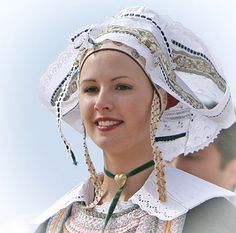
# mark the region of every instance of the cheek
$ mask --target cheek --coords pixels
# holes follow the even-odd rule
[[[141,124],[150,123],[151,111],[151,103],[149,102],[142,103],[141,101],[138,101],[135,103],[136,105],[135,109],[133,106],[132,112],[132,116],[136,118],[139,122]]]
[[[88,99],[81,98],[80,101],[80,112],[82,121],[88,121],[92,114],[93,106],[92,101],[86,100]]]
[[[140,119],[145,125],[145,123],[149,125],[150,124],[151,114],[151,110],[149,106],[148,107],[144,109],[143,107],[139,112],[140,114]]]

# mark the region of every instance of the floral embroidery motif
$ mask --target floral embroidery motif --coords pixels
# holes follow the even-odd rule
[[[202,75],[212,80],[218,87],[221,91],[225,92],[226,90],[226,85],[225,80],[221,78],[213,66],[208,62],[202,58],[196,56],[190,55],[187,53],[183,51],[178,51],[174,50],[172,51],[173,55],[173,60],[176,65],[177,65],[176,69],[183,72],[193,73],[198,75]]]

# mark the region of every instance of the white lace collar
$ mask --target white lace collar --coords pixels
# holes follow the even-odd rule
[[[138,204],[140,207],[151,215],[157,217],[161,220],[172,220],[186,213],[191,209],[208,200],[217,197],[226,197],[235,196],[235,193],[234,193],[215,185],[173,167],[166,167],[167,193],[167,202],[163,203],[158,200],[158,195],[156,185],[156,177],[153,171],[141,189],[132,196],[129,200],[134,204]],[[90,180],[88,179],[80,185],[76,187],[71,191],[66,194],[40,216],[33,220],[33,224],[40,224],[52,216],[60,210],[68,206],[75,201],[84,201],[87,203],[91,202],[93,198],[93,186]]]

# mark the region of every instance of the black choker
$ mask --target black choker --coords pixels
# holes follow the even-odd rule
[[[108,170],[104,167],[104,173],[109,177],[114,179],[119,189],[117,190],[115,195],[112,201],[105,219],[103,230],[102,232],[104,232],[106,226],[113,213],[116,206],[119,200],[121,194],[124,189],[126,182],[129,177],[137,174],[148,168],[152,167],[154,165],[154,161],[152,160],[150,160],[150,161],[134,169],[130,172],[127,174],[117,174],[115,175],[113,174]]]

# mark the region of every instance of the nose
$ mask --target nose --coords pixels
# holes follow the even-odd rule
[[[108,91],[104,90],[101,89],[97,96],[95,101],[94,108],[95,110],[100,112],[105,111],[111,111],[113,107],[113,105],[111,100],[111,96]]]

